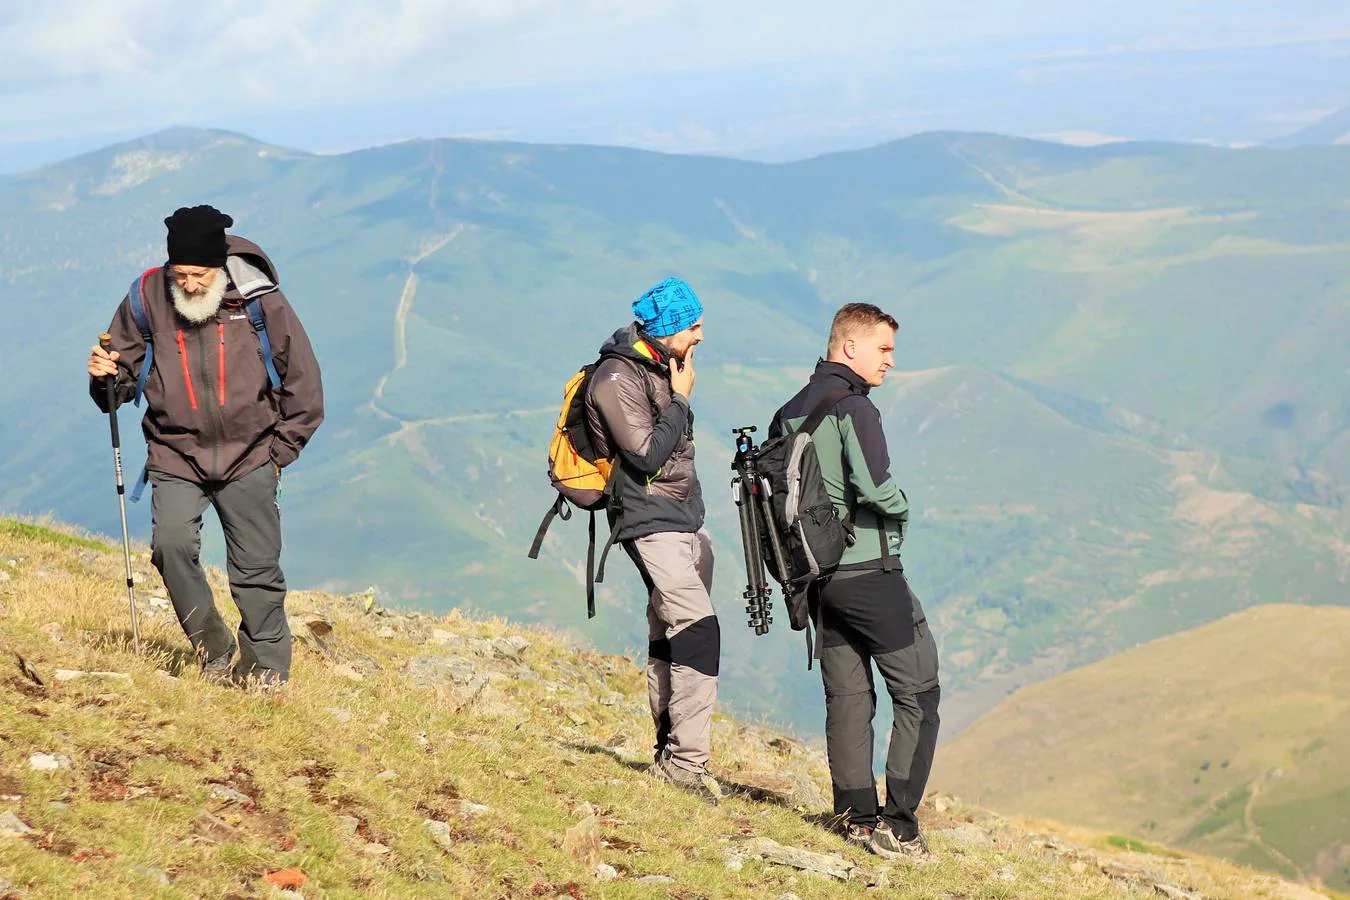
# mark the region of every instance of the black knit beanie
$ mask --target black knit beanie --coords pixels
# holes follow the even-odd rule
[[[233,225],[233,218],[208,205],[200,205],[190,208],[180,208],[164,220],[168,230],[168,263],[217,268],[224,267],[228,254],[228,246],[224,229]]]

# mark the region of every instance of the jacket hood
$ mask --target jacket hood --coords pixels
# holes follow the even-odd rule
[[[669,365],[669,354],[666,348],[657,340],[643,333],[636,322],[615,332],[600,349],[600,356],[621,356],[652,368],[663,369]]]
[[[234,235],[226,235],[229,251],[226,266],[230,279],[241,297],[248,299],[276,290],[279,286],[279,278],[275,265],[260,247],[247,239]]]

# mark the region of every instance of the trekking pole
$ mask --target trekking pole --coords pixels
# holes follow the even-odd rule
[[[116,375],[104,377],[107,408],[109,417],[114,461],[116,488],[119,502],[124,556],[126,582],[134,652],[140,654],[140,639],[137,610],[135,600],[125,496],[125,491],[117,413]],[[103,332],[98,340],[105,353],[111,349],[111,335]]]

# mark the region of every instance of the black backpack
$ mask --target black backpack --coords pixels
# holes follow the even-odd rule
[[[757,470],[769,483],[773,521],[768,525],[776,530],[782,547],[786,571],[780,571],[773,554],[767,546],[763,556],[768,569],[782,587],[793,630],[806,630],[811,618],[808,597],[810,585],[835,571],[848,545],[853,542],[851,525],[840,517],[826,489],[812,435],[835,406],[853,391],[845,389],[825,397],[797,430],[766,441],[760,448],[757,459]]]

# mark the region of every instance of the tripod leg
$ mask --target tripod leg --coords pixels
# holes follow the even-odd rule
[[[773,560],[780,582],[786,595],[788,588],[786,581],[788,574],[788,568],[785,553],[777,529],[772,526],[773,516],[771,492],[766,479],[758,476],[760,483],[760,489],[757,493]]]
[[[736,502],[738,510],[747,574],[747,590],[752,590],[757,584],[758,549],[754,532],[754,508],[747,495],[744,478],[737,478],[736,483]]]

